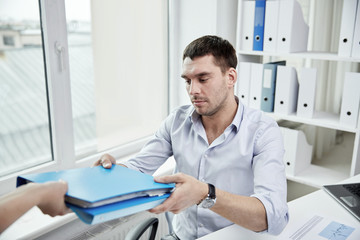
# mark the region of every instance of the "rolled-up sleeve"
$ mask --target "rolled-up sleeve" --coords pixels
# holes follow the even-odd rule
[[[289,219],[287,201],[287,186],[284,161],[283,163],[284,147],[282,137],[280,130],[275,122],[269,125],[257,133],[256,140],[254,147],[253,167],[254,177],[254,194],[251,196],[258,198],[263,204],[266,210],[267,218],[268,228],[265,232],[274,235],[280,234],[287,224]]]

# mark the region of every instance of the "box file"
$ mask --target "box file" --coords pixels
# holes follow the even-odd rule
[[[299,92],[298,96],[297,115],[299,117],[312,118],[314,113],[315,103],[315,98],[317,79],[317,69],[315,68],[303,68],[300,70],[299,83]]]
[[[266,0],[255,0],[255,6],[254,21],[254,25],[253,44],[253,50],[256,51],[263,51],[264,28],[265,16]]]
[[[127,216],[138,212],[148,210],[155,207],[165,201],[171,194],[165,194],[160,196],[146,197],[140,197],[135,199],[118,202],[103,206],[91,208],[84,208],[71,204],[67,204],[70,209],[84,222],[88,224],[96,224],[111,220],[118,218]]]
[[[360,2],[358,1],[356,17],[355,23],[355,27],[353,39],[353,43],[351,57],[355,58],[360,59]]]
[[[268,63],[264,64],[263,69],[262,91],[261,94],[261,110],[267,112],[273,112],[274,110],[274,106],[275,90],[277,83],[276,84],[277,74],[277,67],[283,65],[287,64],[286,63],[285,61],[278,61],[280,62],[276,62]]]
[[[260,109],[261,107],[261,95],[262,89],[263,69],[263,64],[257,63],[252,63],[251,66],[251,75],[250,86],[250,90],[249,107],[256,109]]]
[[[290,114],[296,112],[298,96],[299,86],[296,70],[294,67],[288,66],[278,66],[277,73],[277,82],[276,86],[275,95],[274,112],[277,113],[289,115]]]
[[[152,176],[142,173],[138,171],[117,165],[113,165],[111,169],[106,169],[100,166],[84,168],[78,168],[59,171],[39,173],[29,174],[18,176],[17,181],[17,187],[30,182],[43,183],[51,181],[59,181],[60,179],[68,182],[68,190],[65,196],[65,202],[87,208],[100,206],[133,198],[154,195],[161,195],[169,192],[174,188],[174,184],[168,184],[158,183],[154,181]]]
[[[350,57],[352,49],[354,32],[355,23],[357,6],[357,0],[344,0],[343,3],[342,15],[341,19],[340,34],[338,51],[338,55],[344,57]]]
[[[253,49],[253,45],[254,27],[255,7],[255,1],[254,1],[247,0],[242,2],[243,5],[241,26],[240,43],[240,49],[244,51],[252,51]]]
[[[357,127],[360,103],[360,73],[350,72],[346,72],[345,75],[343,90],[341,109],[340,116],[340,124],[346,125],[355,128]]]
[[[287,175],[291,175],[294,176],[298,175],[301,171],[305,170],[309,165],[310,167],[311,162],[313,147],[312,145],[308,144],[305,134],[300,130],[287,128],[283,127],[279,127],[283,136],[285,152],[284,155],[285,170]]]
[[[295,0],[286,0],[284,1],[279,1],[280,5],[279,10],[278,31],[277,42],[277,52],[282,53],[299,52],[303,51],[307,51],[307,47],[309,28],[307,24],[305,23],[300,4]]]
[[[278,0],[267,0],[266,5],[265,15],[264,34],[263,51],[266,52],[276,52],[277,50],[277,36],[278,28],[279,8],[280,4]]]
[[[250,87],[251,73],[251,63],[249,62],[239,62],[239,64],[238,69],[239,69],[237,90],[237,94],[240,100],[244,105],[249,106]]]

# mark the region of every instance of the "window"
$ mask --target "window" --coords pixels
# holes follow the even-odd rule
[[[49,125],[46,83],[43,49],[43,45],[41,39],[39,7],[38,1],[0,0],[0,34],[4,41],[4,45],[0,47],[0,107],[1,111],[0,118],[0,177],[15,172],[37,165],[47,162],[52,161],[52,156]],[[39,36],[37,44],[30,47],[22,45],[15,47],[15,38],[19,39],[19,42],[25,42],[20,40],[25,37],[27,31],[37,31]],[[21,9],[26,9],[27,13],[24,15]],[[23,4],[21,8],[15,7]]]
[[[7,35],[3,36],[3,42],[5,46],[15,46],[14,37],[10,36],[5,36]],[[9,29],[11,29],[11,26],[8,26]]]
[[[105,151],[119,157],[138,151],[149,136],[153,134],[167,114],[168,105],[167,0],[150,1],[144,0],[129,1],[125,0],[108,2],[85,0],[74,1],[26,0],[0,0],[0,34],[5,33],[14,38],[14,47],[0,45],[0,144],[0,195],[15,188],[14,182],[17,175],[37,171],[49,171],[82,166],[89,166]],[[8,61],[13,54],[18,54],[13,60]]]
[[[67,22],[72,103],[72,110],[74,131],[75,153],[78,159],[90,154],[108,150],[114,147],[149,136],[154,133],[167,113],[167,8],[166,1],[162,0],[154,1],[138,0],[130,2],[126,0],[107,2],[85,0],[77,1],[65,0]]]

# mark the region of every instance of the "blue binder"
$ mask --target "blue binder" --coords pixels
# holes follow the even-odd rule
[[[72,169],[60,171],[40,173],[30,174],[18,176],[17,181],[17,186],[32,182],[42,183],[52,181],[57,181],[61,179],[68,182],[68,192],[66,193],[65,200],[68,203],[87,208],[100,206],[133,198],[151,195],[160,195],[169,192],[174,188],[174,184],[166,184],[154,182],[153,177],[135,170],[117,165],[113,165],[111,169],[106,169],[100,166],[94,167]]]
[[[39,173],[23,175],[17,177],[17,187],[30,182],[43,183],[51,181],[57,181],[61,179],[68,183],[68,191],[65,196],[65,202],[78,216],[82,220],[86,223],[93,224],[121,217],[138,212],[150,209],[160,204],[170,196],[170,192],[174,189],[175,184],[167,184],[155,182],[152,176],[142,173],[138,171],[117,165],[113,165],[111,169],[106,169],[100,166],[94,167],[72,169],[60,171]]]
[[[261,92],[261,110],[265,112],[273,112],[274,110],[274,104],[275,94],[276,84],[277,66],[280,65],[285,65],[287,61],[278,61],[280,62],[276,62],[268,63],[264,64],[263,71],[262,89]]]
[[[148,210],[155,207],[165,201],[170,195],[168,193],[163,195],[150,197],[140,197],[128,200],[118,202],[98,207],[88,208],[84,208],[71,204],[67,203],[67,206],[84,222],[88,224],[96,224],[126,216],[142,211]]]
[[[265,16],[266,0],[256,0],[255,5],[254,25],[253,50],[255,51],[263,51],[264,30]]]

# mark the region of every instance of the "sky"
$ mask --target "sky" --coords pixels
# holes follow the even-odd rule
[[[0,0],[0,20],[7,20],[11,19],[19,21],[24,20],[39,20],[39,9],[38,5],[39,1],[37,0]],[[91,0],[65,0],[66,12],[66,16],[68,21],[72,20],[76,20],[89,21],[90,19],[90,4]]]

